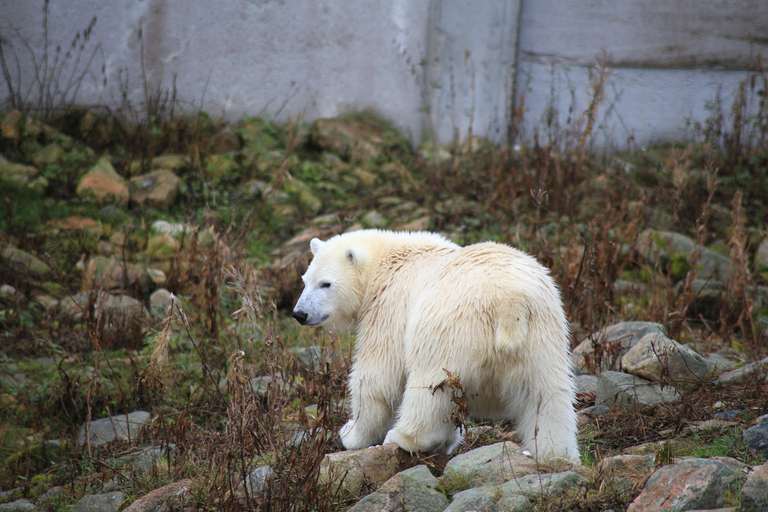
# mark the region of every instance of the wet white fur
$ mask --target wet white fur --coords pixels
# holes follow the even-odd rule
[[[525,447],[540,458],[563,457],[579,461],[573,384],[568,351],[568,327],[559,293],[546,268],[524,252],[497,243],[482,243],[463,248],[436,234],[363,230],[336,236],[325,242],[315,239],[310,244],[314,258],[303,278],[305,288],[294,310],[307,313],[307,323],[334,329],[354,328],[357,333],[354,359],[349,381],[351,419],[339,432],[346,449],[359,449],[381,443],[395,443],[406,450],[428,452],[445,447],[450,450],[462,440],[461,435],[447,419],[453,407],[450,390],[432,392],[446,377],[445,369],[458,376],[468,397],[472,417],[513,420]]]

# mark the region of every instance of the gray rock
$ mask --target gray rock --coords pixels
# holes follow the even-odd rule
[[[181,247],[181,242],[172,235],[167,233],[152,236],[148,239],[145,251],[146,255],[153,259],[160,260],[167,260],[176,255]]]
[[[300,364],[306,369],[312,371],[325,371],[325,364],[328,363],[332,365],[341,364],[344,358],[340,354],[325,347],[317,346],[310,346],[308,347],[294,348],[290,350],[297,358]]]
[[[738,362],[735,360],[715,352],[716,353],[711,353],[706,357],[707,363],[715,374],[719,374],[733,369],[737,366]]]
[[[118,415],[107,418],[91,421],[89,426],[88,439],[91,445],[98,446],[109,443],[115,440],[129,440],[135,438],[138,434],[142,426],[148,422],[151,418],[151,414],[144,411],[138,411],[125,415]],[[86,425],[81,427],[78,437],[78,443],[82,445],[86,442]]]
[[[34,297],[34,300],[39,304],[47,311],[54,311],[59,307],[60,301],[56,298],[50,295],[46,294],[39,294]]]
[[[167,275],[163,270],[155,268],[147,268],[146,271],[149,278],[153,286],[159,287],[163,287],[167,282]]]
[[[631,409],[641,409],[645,407],[654,406],[663,402],[674,402],[680,399],[679,393],[672,388],[668,387],[663,388],[659,385],[633,375],[619,372],[605,371],[599,377],[595,401],[596,405],[605,405],[614,409],[618,407],[627,407]]]
[[[295,179],[284,182],[283,189],[293,201],[302,213],[311,216],[316,216],[321,209],[323,205],[321,200],[315,196],[309,186],[298,180]]]
[[[268,375],[264,375],[255,377],[250,380],[250,385],[253,392],[256,396],[262,397],[266,395],[268,391],[270,384],[275,380],[272,376]],[[277,381],[276,384],[280,384]]]
[[[499,486],[503,496],[514,495],[522,495],[529,499],[534,499],[544,495],[552,497],[562,494],[565,490],[574,488],[586,483],[588,481],[579,474],[573,471],[544,474],[533,474],[513,479]]]
[[[349,512],[371,512],[400,511],[407,510],[413,512],[441,512],[447,508],[449,504],[447,499],[441,492],[437,491],[438,481],[423,464],[397,474],[385,482],[378,491],[366,496],[355,505],[349,509]]]
[[[145,266],[123,261],[116,257],[95,256],[89,260],[86,266],[86,271],[89,279],[106,288],[117,290],[121,290],[125,287],[132,288],[142,292],[147,292],[151,286],[151,281],[149,277]]]
[[[81,178],[76,190],[78,197],[85,198],[92,198],[99,204],[113,204],[119,207],[127,207],[130,194],[124,179],[117,173],[112,165],[108,156],[104,156]]]
[[[174,202],[178,196],[181,179],[177,177],[174,173],[166,169],[161,169],[145,174],[136,176],[130,179],[128,183],[128,188],[130,192],[130,202],[161,210],[167,210]]]
[[[740,497],[741,507],[741,512],[765,512],[768,508],[768,463],[765,463],[750,474],[741,489]]]
[[[768,272],[768,238],[764,238],[760,243],[756,252],[754,260],[754,270],[759,273]]]
[[[481,447],[453,457],[446,466],[444,472],[444,479],[468,480],[471,486],[479,486],[503,482],[538,472],[539,464],[529,455],[524,455],[522,446],[506,441]]]
[[[385,216],[376,210],[372,210],[365,214],[360,220],[364,227],[369,228],[379,229],[383,229],[387,227],[388,221]]]
[[[615,294],[620,295],[629,295],[640,292],[644,292],[648,287],[645,285],[636,283],[621,279],[618,279],[613,284],[613,290]]]
[[[612,483],[618,491],[628,492],[640,483],[651,472],[655,469],[655,455],[646,455],[624,454],[602,459],[598,464],[598,474],[610,476]]]
[[[530,501],[545,495],[551,497],[556,497],[566,491],[587,483],[586,479],[574,471],[565,472],[544,474],[530,474],[514,478],[504,483],[492,485],[486,485],[465,491],[468,495],[467,503],[471,499],[481,503],[488,503],[478,499],[479,494],[492,501],[498,498],[495,508],[490,508],[486,510],[511,511],[523,512],[531,509]],[[475,510],[468,508],[458,508],[455,510]],[[457,497],[464,493],[458,493]],[[457,507],[462,505],[461,501]]]
[[[664,335],[664,327],[660,324],[648,322],[621,322],[595,332],[583,340],[572,352],[571,358],[577,373],[585,373],[590,366],[597,372],[608,370],[618,370],[621,358],[629,350],[644,336],[652,334]],[[602,347],[603,354],[598,365],[595,345]]]
[[[768,458],[768,419],[764,419],[746,430],[743,435],[743,439],[746,446],[760,453],[764,458]]]
[[[154,490],[133,502],[130,506],[124,509],[123,512],[143,512],[156,511],[160,512],[170,510],[182,510],[182,503],[188,501],[193,483],[193,479],[185,479],[164,486]]]
[[[611,412],[611,408],[603,404],[595,405],[596,406],[587,407],[581,410],[577,413],[579,416],[583,415],[587,415],[593,417],[591,418],[596,418],[608,413]]]
[[[186,168],[190,166],[190,160],[189,156],[174,154],[164,154],[153,158],[151,164],[151,169],[168,169],[172,171],[177,171]]]
[[[10,297],[16,294],[16,290],[13,286],[5,284],[3,284],[0,288],[0,297]]]
[[[276,476],[271,467],[267,465],[263,465],[252,471],[244,481],[240,483],[235,493],[236,497],[241,500],[246,500],[248,495],[252,499],[257,499],[266,492],[270,483]]]
[[[710,459],[721,463],[728,467],[731,471],[731,474],[725,471],[721,472],[721,476],[723,481],[724,490],[738,494],[750,471],[751,467],[745,463],[731,457],[715,456]]]
[[[722,507],[724,503],[724,497],[723,476],[733,476],[733,471],[727,466],[717,461],[706,459],[689,459],[673,465],[664,466],[656,470],[649,479],[643,491],[630,505],[626,512],[647,512],[677,510],[710,509]]]
[[[0,384],[8,387],[12,389],[19,388],[32,384],[32,381],[21,371],[18,368],[15,364],[3,364],[0,368]]]
[[[64,149],[55,142],[53,142],[38,149],[31,155],[31,159],[34,164],[40,168],[44,168],[52,164],[58,163],[64,155],[65,153]]]
[[[577,394],[578,392],[585,393],[596,392],[598,383],[598,377],[591,375],[579,375],[575,377],[574,382]]]
[[[175,456],[175,445],[170,443],[167,449],[160,446],[152,446],[138,450],[135,452],[119,459],[122,461],[126,461],[133,470],[138,471],[149,472],[156,468],[167,465],[169,458],[173,460]]]
[[[418,154],[425,160],[435,165],[438,165],[450,161],[453,157],[451,153],[443,146],[430,141],[425,141],[418,147]]]
[[[661,381],[667,371],[672,380],[677,386],[686,391],[690,391],[697,388],[706,382],[712,371],[703,356],[665,336],[657,334],[651,334],[643,337],[621,358],[621,368],[625,371],[652,381]]]
[[[350,450],[327,454],[321,463],[319,478],[320,483],[331,483],[336,487],[353,495],[357,495],[385,482],[396,474],[410,465],[410,458],[395,444],[376,446],[361,450]]]
[[[384,131],[380,126],[363,121],[339,119],[317,119],[311,129],[311,136],[314,143],[322,149],[335,153],[352,162],[379,159],[387,148],[391,147],[393,143],[384,136]]]
[[[156,316],[163,317],[171,303],[173,302],[174,296],[171,292],[164,288],[161,288],[154,291],[150,296],[149,301],[152,314]]]
[[[64,498],[68,495],[61,487],[54,487],[39,496],[35,501],[36,505],[41,505],[50,502],[54,502]]]
[[[431,214],[429,215],[425,215],[415,219],[405,224],[400,225],[397,229],[404,231],[414,231],[416,232],[429,230],[433,224],[433,218]]]
[[[41,278],[49,274],[51,270],[49,266],[37,257],[29,253],[12,246],[6,246],[2,251],[2,255],[3,259],[7,260],[18,269],[28,273],[37,278]]]
[[[523,495],[515,494],[511,494],[509,495],[502,496],[496,504],[496,510],[507,512],[527,512],[533,509],[529,499]]]
[[[158,220],[152,224],[151,228],[155,233],[162,234],[168,233],[175,236],[179,236],[185,233],[188,234],[194,230],[190,226],[186,226],[181,223],[172,223],[162,220]]]
[[[689,313],[695,316],[701,315],[707,318],[718,319],[720,310],[722,307],[722,299],[725,288],[723,282],[711,279],[707,279],[695,278],[690,285],[693,293]],[[676,296],[681,295],[685,288],[685,281],[680,281],[675,285],[674,290]]]
[[[493,512],[497,510],[494,502],[487,494],[476,489],[468,489],[454,495],[450,506],[443,511],[446,512]],[[525,499],[526,504],[529,502]],[[506,508],[502,510],[508,510]]]
[[[726,386],[743,385],[753,379],[764,379],[768,373],[768,357],[756,362],[747,364],[739,368],[734,369],[721,374],[715,379],[714,384],[719,387]]]
[[[113,295],[103,292],[99,292],[95,297],[91,297],[90,292],[82,292],[71,297],[67,297],[60,301],[59,308],[60,313],[78,321],[82,318],[86,308],[90,300],[94,298],[94,304],[96,315],[113,315],[120,314],[133,321],[142,322],[150,318],[149,313],[140,301],[131,297],[123,295]]]
[[[35,167],[22,164],[0,161],[0,183],[5,183],[20,188],[27,188],[41,195],[48,186],[48,181],[45,177],[41,176],[39,170]]]
[[[646,259],[653,260],[658,255],[663,264],[677,257],[681,257],[690,263],[693,250],[699,251],[701,256],[696,265],[698,270],[698,278],[704,279],[711,278],[722,281],[726,280],[728,276],[729,258],[697,244],[691,239],[680,234],[649,229],[643,232],[638,238],[638,250]]]
[[[43,512],[43,509],[24,499],[20,499],[9,503],[0,504],[0,512]]]
[[[88,495],[81,499],[71,510],[71,512],[117,512],[125,499],[124,493],[118,491],[102,494]]]

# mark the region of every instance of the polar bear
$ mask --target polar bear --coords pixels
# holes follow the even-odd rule
[[[569,355],[569,332],[559,292],[546,268],[529,255],[505,245],[489,242],[462,247],[434,233],[363,230],[337,235],[324,242],[316,238],[309,243],[314,258],[302,278],[305,287],[292,313],[301,325],[322,326],[332,330],[356,329],[356,336],[352,368],[349,376],[350,418],[339,434],[346,449],[360,449],[379,444],[395,443],[408,452],[450,451],[464,439],[449,418],[453,408],[450,389],[443,385],[449,372],[458,377],[469,402],[470,414],[475,418],[513,420],[524,445],[538,459],[562,457],[579,462],[573,381]]]

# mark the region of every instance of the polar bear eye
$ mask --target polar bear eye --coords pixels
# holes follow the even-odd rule
[[[320,283],[320,288],[329,288],[331,287],[331,283],[327,281],[324,281]]]

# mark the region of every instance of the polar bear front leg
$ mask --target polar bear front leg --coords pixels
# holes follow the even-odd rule
[[[387,431],[391,426],[394,416],[393,405],[398,403],[400,392],[397,388],[397,383],[392,381],[392,376],[375,375],[366,371],[356,363],[349,376],[349,390],[351,401],[350,419],[340,430],[339,434],[345,448],[351,450],[363,449],[373,445],[381,444]]]
[[[451,452],[463,439],[460,430],[455,428],[449,417],[453,406],[449,394],[440,389],[433,391],[433,387],[424,383],[412,382],[408,381],[399,413],[399,418],[395,425],[386,435],[383,444],[397,444],[404,450],[411,452],[431,452],[444,448]]]

